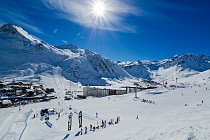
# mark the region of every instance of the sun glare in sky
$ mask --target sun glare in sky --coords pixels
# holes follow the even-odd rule
[[[93,13],[98,17],[103,17],[105,13],[106,8],[104,2],[102,1],[95,1],[93,5]]]

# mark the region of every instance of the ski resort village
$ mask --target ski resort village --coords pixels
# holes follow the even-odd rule
[[[210,140],[210,26],[210,7],[210,0],[106,0],[0,0],[0,140]]]
[[[210,57],[205,55],[190,54],[178,55],[171,58],[159,61],[115,62],[89,50],[81,49],[75,45],[55,46],[50,45],[32,37],[22,28],[13,24],[5,24],[0,29],[0,52],[1,56],[0,63],[0,74],[1,78],[0,87],[0,140],[51,140],[86,139],[93,140],[101,139],[108,140],[129,140],[127,139],[140,140],[173,139],[175,140],[210,139]]]

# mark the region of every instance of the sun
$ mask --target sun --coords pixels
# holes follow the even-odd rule
[[[100,0],[98,0],[93,3],[92,11],[96,17],[104,17],[105,11],[106,11],[106,7],[104,2]]]

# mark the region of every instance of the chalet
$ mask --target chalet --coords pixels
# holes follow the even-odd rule
[[[36,89],[34,89],[35,93],[35,95],[46,94],[45,91],[40,88]]]
[[[33,87],[32,85],[33,89],[42,89],[44,87],[41,85],[33,85]]]
[[[14,92],[14,89],[10,87],[5,87],[1,89],[1,92],[5,93],[10,92]]]
[[[34,92],[35,94],[34,89],[26,89],[26,95],[30,97],[33,96],[34,96]]]
[[[0,81],[0,88],[3,88],[7,85],[5,83],[1,83]]]
[[[26,104],[30,102],[41,101],[55,99],[58,97],[54,96],[48,96],[45,91],[42,85],[33,85],[32,82],[28,83],[18,82],[14,80],[11,82],[0,82],[0,107],[10,107],[12,104],[13,101],[14,105],[20,102],[24,102],[24,104]],[[47,90],[49,94],[50,93],[55,91],[53,90],[55,89],[51,88]]]
[[[17,95],[13,92],[6,92],[6,94],[5,92],[6,96],[13,96]]]
[[[23,91],[21,90],[16,90],[15,92],[17,96],[24,94],[23,93]]]
[[[47,94],[54,92],[55,92],[54,88],[46,88],[46,93],[49,93]]]
[[[0,102],[1,106],[0,104],[0,107],[8,107],[12,106],[12,102],[9,100],[4,100]]]

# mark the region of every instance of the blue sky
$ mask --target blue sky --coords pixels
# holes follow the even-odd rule
[[[52,45],[58,45],[70,43],[77,44],[80,48],[92,50],[107,58],[114,60],[126,61],[143,60],[158,60],[167,58],[179,54],[191,53],[200,54],[205,54],[210,55],[210,0],[33,0],[0,0],[0,25],[7,23],[13,23],[23,27],[31,34]],[[104,9],[101,11],[95,11],[95,7],[96,3],[102,3],[98,10]]]

